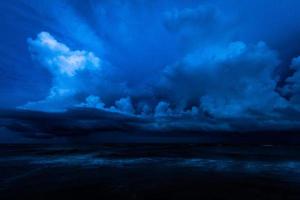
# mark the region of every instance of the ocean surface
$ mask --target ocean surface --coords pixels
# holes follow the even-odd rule
[[[237,199],[241,200],[246,199],[300,199],[300,146],[241,146],[219,145],[175,144],[113,144],[91,145],[22,145],[0,145],[0,199],[123,199]]]

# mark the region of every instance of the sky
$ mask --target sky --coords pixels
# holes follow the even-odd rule
[[[215,134],[228,134],[235,133],[253,135],[264,133],[276,133],[283,137],[291,138],[300,128],[300,16],[298,0],[224,0],[199,0],[195,1],[163,0],[113,0],[13,0],[0,2],[0,107],[0,141],[5,142],[43,140],[70,140],[83,141],[95,137],[100,137],[100,141],[108,138],[123,141],[140,136],[151,138],[174,137],[183,142],[187,136],[195,138],[205,135],[206,139]]]

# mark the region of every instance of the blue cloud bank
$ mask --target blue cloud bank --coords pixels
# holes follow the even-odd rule
[[[5,31],[0,35],[3,40],[0,50],[6,55],[1,58],[1,75],[0,80],[1,108],[6,110],[1,116],[1,130],[20,132],[33,136],[67,136],[72,131],[90,133],[115,130],[126,131],[137,130],[141,132],[170,132],[179,130],[183,132],[225,132],[298,131],[300,126],[300,57],[300,46],[294,42],[300,39],[297,34],[300,30],[297,25],[300,20],[300,15],[295,9],[300,3],[292,0],[286,2],[260,1],[193,1],[93,1],[32,1],[25,2],[0,2],[0,8],[4,21],[0,22]],[[63,120],[60,124],[52,123],[45,128],[40,126],[33,120],[20,115],[27,112],[29,116],[33,115],[63,118],[72,114],[76,115],[74,123]],[[78,115],[78,110],[91,112],[95,118],[85,120],[86,113]],[[252,7],[257,8],[255,13],[247,12]],[[290,16],[284,15],[288,11]]]

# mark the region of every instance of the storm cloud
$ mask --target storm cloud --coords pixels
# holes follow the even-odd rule
[[[16,15],[21,24],[12,26],[16,20],[11,19],[10,25],[2,24],[12,33],[17,33],[12,27],[17,27],[21,40],[16,40],[20,48],[13,50],[9,48],[10,44],[4,40],[1,50],[6,53],[6,60],[1,59],[1,84],[2,108],[6,109],[1,115],[1,126],[10,131],[21,132],[30,137],[63,137],[108,132],[126,132],[165,133],[180,132],[184,133],[223,132],[235,132],[283,131],[292,132],[299,129],[300,99],[299,95],[300,61],[300,49],[297,45],[296,26],[300,16],[294,9],[299,3],[295,1],[290,1],[291,8],[283,7],[282,3],[266,0],[263,4],[258,1],[249,2],[219,1],[150,1],[98,1],[90,0],[86,2],[60,1],[23,2],[20,7],[27,15]],[[12,3],[2,1],[0,9],[6,8],[12,10],[18,6]],[[14,74],[14,85],[8,80],[9,74]],[[247,10],[256,7],[257,12],[249,14]],[[27,30],[29,20],[34,28]],[[280,23],[271,20],[273,15]],[[283,15],[288,11],[292,14],[289,16]],[[28,84],[28,89],[19,86]]]

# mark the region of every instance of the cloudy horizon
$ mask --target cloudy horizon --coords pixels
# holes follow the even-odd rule
[[[0,127],[1,135],[17,133],[29,138],[71,137],[110,132],[143,132],[151,135],[180,132],[182,136],[213,132],[250,133],[271,132],[294,133],[300,129],[300,62],[299,28],[300,15],[297,9],[300,5],[300,1],[250,1],[193,1],[98,1],[94,0],[84,1],[32,1],[14,0],[0,3],[3,30],[0,34],[1,39],[0,80]]]

